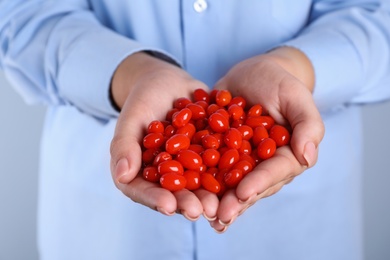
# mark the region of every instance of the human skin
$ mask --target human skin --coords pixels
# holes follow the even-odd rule
[[[292,131],[291,145],[277,149],[275,156],[261,163],[241,181],[237,188],[229,191],[219,200],[216,195],[202,189],[193,192],[186,190],[170,192],[153,183],[147,182],[138,174],[141,166],[141,143],[144,131],[150,121],[164,118],[166,113],[171,107],[174,100],[179,97],[189,97],[196,88],[208,89],[203,83],[193,78],[181,68],[141,52],[129,56],[119,65],[113,77],[111,89],[114,100],[121,110],[111,145],[111,170],[113,179],[118,189],[134,201],[156,210],[166,215],[171,215],[178,211],[190,220],[196,220],[202,213],[217,232],[224,232],[235,219],[258,200],[274,194],[306,169],[316,164],[318,153],[318,146],[324,135],[324,127],[319,113],[314,103],[312,96],[315,81],[313,68],[308,58],[299,50],[288,47],[281,47],[264,54],[242,61],[232,68],[216,85],[216,89],[228,89],[234,95],[244,96],[250,104],[260,103],[278,123],[291,125]]]

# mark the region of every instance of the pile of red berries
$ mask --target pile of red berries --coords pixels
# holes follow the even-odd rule
[[[274,119],[263,111],[262,106],[258,104],[251,106],[247,106],[246,101],[243,97],[233,97],[228,90],[213,90],[210,94],[202,89],[196,89],[193,94],[193,100],[186,98],[178,98],[174,103],[172,109],[167,112],[166,121],[153,121],[149,124],[146,135],[143,139],[143,152],[142,156],[143,164],[142,174],[145,180],[158,183],[163,187],[171,191],[177,191],[182,189],[195,190],[201,187],[220,196],[224,193],[226,189],[236,187],[243,177],[262,161],[272,157],[278,147],[289,144],[290,138],[290,132],[283,126],[275,124]]]

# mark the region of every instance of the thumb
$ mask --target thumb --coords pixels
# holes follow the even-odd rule
[[[144,127],[142,127],[142,118],[140,118],[140,113],[134,113],[134,111],[145,111],[141,108],[137,108],[133,105],[131,109],[127,109],[127,104],[125,103],[119,116],[113,139],[112,139],[110,148],[111,158],[110,166],[113,179],[116,184],[118,183],[127,184],[131,182],[137,175],[141,167],[142,156],[141,143]]]
[[[324,135],[325,131],[324,125],[322,119],[313,99],[311,92],[305,88],[301,88],[302,91],[296,91],[293,98],[290,95],[283,112],[292,127],[292,135],[290,145],[298,161],[303,165],[311,167],[316,163],[318,156],[318,147]]]

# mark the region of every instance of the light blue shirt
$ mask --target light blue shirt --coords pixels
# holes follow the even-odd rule
[[[45,103],[49,106],[42,140],[40,178],[38,229],[39,250],[42,260],[71,259],[166,259],[170,260],[243,259],[290,260],[317,259],[362,259],[362,222],[361,193],[362,155],[359,104],[382,101],[390,97],[390,1],[276,0],[201,0],[161,1],[75,0],[45,1],[0,0],[0,67],[28,103]],[[325,122],[326,134],[320,146],[319,160],[316,166],[298,177],[274,196],[260,201],[243,214],[223,235],[216,234],[203,218],[193,223],[178,215],[167,217],[131,201],[115,188],[109,170],[109,147],[118,114],[112,106],[108,96],[111,77],[119,63],[127,56],[135,52],[145,50],[154,51],[176,61],[193,76],[211,86],[236,63],[282,45],[293,46],[303,51],[311,60],[315,69],[316,79],[314,98]]]

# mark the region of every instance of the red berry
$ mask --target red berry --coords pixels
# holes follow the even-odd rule
[[[185,188],[189,190],[194,190],[199,189],[201,185],[200,180],[200,174],[198,171],[188,170],[186,171],[185,171],[183,176],[184,176],[186,180],[186,184]]]
[[[224,142],[229,148],[233,148],[238,149],[241,147],[242,143],[242,136],[240,131],[235,128],[230,128],[226,133],[224,138]]]
[[[192,113],[192,119],[195,120],[204,119],[206,117],[206,113],[205,109],[201,106],[200,105],[191,103],[186,106],[186,108],[190,109]]]
[[[205,149],[209,149],[210,148],[214,149],[218,149],[220,145],[220,144],[217,138],[213,135],[208,134],[202,138],[202,144]]]
[[[239,96],[237,96],[232,98],[230,103],[229,104],[229,108],[230,106],[235,104],[239,106],[243,109],[247,108],[246,107],[246,101],[243,97]]]
[[[164,136],[160,133],[150,133],[146,135],[143,140],[143,146],[148,149],[153,148],[158,148],[164,144]]]
[[[247,115],[249,117],[256,117],[261,116],[262,112],[262,106],[258,104],[254,105],[248,110]]]
[[[162,175],[166,173],[172,172],[179,175],[183,175],[184,171],[183,165],[178,161],[176,160],[168,160],[170,161],[165,161],[160,163],[157,167],[158,172]]]
[[[148,133],[164,133],[164,126],[162,122],[157,120],[153,121],[148,125]]]
[[[270,129],[269,133],[269,137],[273,139],[278,147],[283,146],[288,144],[290,140],[290,134],[287,129],[283,126],[279,125],[275,125]]]
[[[185,108],[188,104],[193,103],[188,98],[182,97],[183,98],[179,98],[175,100],[174,104],[174,108],[181,110],[181,109]]]
[[[156,167],[152,166],[148,166],[150,167],[145,167],[143,170],[143,178],[148,181],[153,182],[159,182],[161,176],[158,172]]]
[[[241,170],[239,169],[234,168],[232,169],[224,175],[224,183],[225,183],[227,187],[231,188],[236,187],[243,177],[243,174]]]
[[[258,146],[259,143],[266,138],[270,137],[266,129],[263,125],[259,125],[261,126],[256,127],[253,132],[252,142],[254,146]]]
[[[180,162],[182,164],[184,168],[191,170],[197,170],[203,163],[202,157],[200,155],[193,151],[189,150],[181,150],[177,155],[176,160]]]
[[[182,127],[188,123],[191,119],[192,115],[192,111],[188,108],[184,108],[172,115],[172,124],[175,128],[179,128]]]
[[[196,89],[193,94],[195,102],[196,101],[204,101],[208,103],[210,102],[210,97],[208,93],[203,89]]]
[[[270,138],[266,138],[260,142],[257,148],[257,154],[259,157],[260,158],[264,160],[269,158],[273,156],[276,150],[276,144],[274,140]]]
[[[161,176],[160,181],[161,186],[166,189],[173,192],[176,191],[184,189],[186,185],[186,179],[184,176],[176,174],[171,172],[172,173],[167,173]]]
[[[250,126],[246,125],[242,125],[237,128],[241,133],[243,140],[250,140],[252,138],[253,134],[253,130]]]
[[[249,161],[244,159],[240,159],[233,167],[233,169],[238,169],[242,171],[243,175],[244,176],[250,172],[252,171],[253,167],[252,163]]]
[[[190,123],[187,124],[177,129],[175,133],[178,134],[182,134],[186,135],[189,139],[193,139],[192,138],[196,131],[196,129],[194,125]]]
[[[232,168],[233,165],[238,162],[239,158],[239,152],[235,148],[227,150],[225,153],[222,154],[218,164],[218,168],[221,170],[222,169],[228,169]]]
[[[217,193],[220,191],[221,187],[220,183],[214,178],[212,174],[207,173],[203,173],[200,177],[202,187],[207,190],[213,193]]]
[[[157,154],[153,161],[153,165],[156,166],[165,161],[173,160],[172,159],[171,153],[170,155],[169,153],[164,151],[165,152],[159,152],[161,153]]]
[[[234,120],[239,120],[242,116],[244,113],[244,112],[243,108],[238,105],[234,104],[232,105],[230,105],[228,109],[228,114],[229,112],[230,118],[232,118]]]
[[[203,152],[202,156],[203,162],[206,166],[210,167],[214,167],[217,166],[220,159],[220,153],[215,149],[207,149]]]
[[[166,141],[165,145],[165,149],[168,153],[173,154],[177,154],[180,150],[187,149],[190,145],[190,140],[186,135],[180,134],[175,134]]]
[[[216,94],[215,100],[216,98],[216,104],[222,107],[223,106],[227,106],[230,102],[232,98],[232,97],[231,93],[227,90],[219,90]]]
[[[229,122],[227,118],[223,115],[219,113],[214,113],[209,117],[208,122],[212,130],[216,132],[225,132],[229,127]]]

